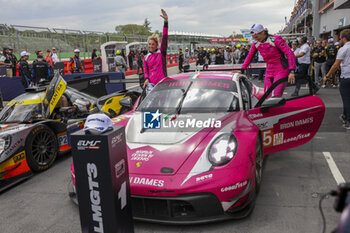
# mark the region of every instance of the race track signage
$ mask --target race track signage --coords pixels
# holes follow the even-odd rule
[[[210,42],[246,42],[249,40],[245,38],[213,38],[215,39],[210,39]]]

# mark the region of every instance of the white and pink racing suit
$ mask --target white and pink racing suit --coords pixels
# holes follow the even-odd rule
[[[156,51],[148,53],[144,58],[144,74],[145,79],[149,79],[149,82],[155,85],[164,78],[167,77],[167,57],[168,35],[168,23],[164,22],[163,32],[162,36],[161,45],[160,49],[157,49]]]
[[[281,36],[275,35],[274,36],[268,35],[267,39],[263,42],[257,42],[253,43],[248,55],[245,60],[242,66],[242,69],[247,69],[253,57],[258,50],[266,63],[266,69],[264,85],[264,92],[275,82],[283,78],[288,77],[290,70],[295,70],[296,66],[296,62],[294,53]],[[287,82],[279,85],[273,90],[272,96],[281,97],[286,86]],[[286,55],[287,59],[283,56]]]

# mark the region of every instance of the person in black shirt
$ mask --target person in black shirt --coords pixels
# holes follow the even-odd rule
[[[93,49],[93,51],[91,57],[92,60],[97,59],[98,59],[98,57],[96,53],[97,51],[97,49]]]
[[[203,65],[204,63],[204,59],[206,55],[206,52],[202,46],[201,49],[198,54],[198,59],[196,63],[196,67],[199,63],[199,65]]]
[[[20,53],[21,57],[19,63],[19,75],[21,76],[22,80],[21,80],[24,87],[25,88],[30,87],[28,86],[33,86],[35,83],[32,77],[29,65],[27,61],[29,57],[30,54],[25,51],[24,51]]]
[[[245,59],[249,53],[250,47],[248,50],[248,46],[245,46],[241,51],[239,62],[239,64],[243,64],[245,60]]]
[[[183,72],[183,68],[184,56],[182,49],[180,47],[179,52],[179,71],[180,73]]]
[[[12,72],[13,76],[16,76],[17,74],[17,65],[18,61],[17,57],[13,54],[13,50],[11,47],[9,50],[9,54],[8,54],[10,58],[12,65]]]
[[[324,47],[322,47],[321,42],[322,41],[318,40],[317,39],[315,48],[312,50],[311,55],[313,57],[314,61],[314,82],[316,86],[320,86],[320,82],[326,74],[325,67],[326,64],[325,51]],[[321,78],[319,77],[320,73],[319,73],[321,69]]]
[[[128,55],[128,59],[129,65],[130,70],[133,70],[133,63],[135,55],[134,48],[132,48]]]
[[[34,82],[38,82],[38,83],[46,81],[50,81],[52,73],[51,66],[43,57],[42,55],[38,55],[36,60],[33,62],[32,75]]]
[[[330,69],[333,65],[336,59],[337,54],[338,50],[338,47],[333,44],[334,40],[335,39],[331,38],[328,40],[328,44],[325,48],[326,58],[326,64],[325,66],[326,74],[328,73]],[[335,75],[332,75],[332,87],[336,87],[337,84]],[[325,87],[325,80],[323,83],[323,87]]]
[[[224,55],[222,49],[223,48],[219,48],[217,53],[216,56],[216,64],[224,64],[225,58],[224,60]]]

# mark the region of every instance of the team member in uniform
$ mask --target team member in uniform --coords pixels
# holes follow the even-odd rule
[[[184,69],[185,71],[189,69],[190,65],[190,56],[189,49],[187,48],[185,48],[184,59]]]
[[[326,58],[326,63],[325,67],[326,73],[328,73],[333,65],[336,59],[337,54],[338,50],[337,46],[334,45],[334,40],[335,39],[331,38],[329,39],[328,40],[328,44],[325,48]],[[332,87],[336,87],[337,83],[336,77],[335,75],[331,75]],[[323,82],[323,87],[325,87],[326,81]]]
[[[223,52],[221,48],[219,48],[216,55],[216,64],[226,64],[224,63],[225,61]]]
[[[350,29],[344,29],[340,34],[341,41],[343,45],[339,50],[337,54],[336,60],[330,70],[326,75],[325,79],[329,78],[331,75],[337,71],[340,66],[341,69],[340,84],[340,88],[339,88],[343,103],[343,113],[340,117],[344,123],[343,125],[346,129],[350,129]]]
[[[67,68],[69,73],[84,73],[85,71],[84,61],[81,60],[79,56],[80,55],[80,51],[79,49],[75,49],[74,52],[75,55],[71,57],[68,63],[68,64]]]
[[[12,65],[12,75],[15,76],[17,75],[17,65],[18,61],[16,56],[13,53],[13,48],[10,48],[9,51],[9,55]]]
[[[205,61],[206,51],[205,51],[206,49],[202,47],[201,48],[201,49],[198,55],[198,59],[196,63],[196,66],[201,65],[203,65]]]
[[[300,74],[306,77],[307,76],[308,76],[310,64],[311,64],[311,60],[310,51],[311,51],[310,47],[307,42],[307,37],[303,37],[300,42],[301,44],[300,48],[298,52],[300,52],[295,56],[298,60],[298,74]],[[302,80],[300,80],[296,82],[296,87],[294,93],[293,92],[292,96],[297,96],[299,95],[300,87],[301,89]],[[314,82],[312,82],[313,88],[315,92],[317,92],[319,88],[319,87],[314,84]]]
[[[322,45],[320,40],[318,40],[317,39],[315,48],[313,49],[311,53],[314,60],[314,82],[317,87],[320,83],[320,81],[325,75],[325,67],[326,63],[325,53],[325,49]],[[321,69],[321,76],[322,78],[320,80],[319,76],[319,72]]]
[[[231,64],[231,60],[230,47],[228,46],[226,46],[226,49],[224,51],[224,63],[227,64]]]
[[[216,63],[216,55],[214,47],[209,54],[209,62],[210,60],[209,64],[211,65],[215,65]]]
[[[253,38],[256,42],[253,43],[248,55],[243,64],[242,69],[247,69],[253,57],[257,51],[259,51],[267,65],[265,76],[264,87],[265,91],[275,82],[283,78],[288,77],[288,82],[295,83],[295,78],[294,74],[296,66],[295,63],[295,56],[293,52],[283,39],[281,36],[275,35],[269,35],[267,29],[260,24],[254,24],[250,30]],[[273,92],[271,96],[281,97],[285,88],[288,83],[283,83],[276,87]],[[287,60],[285,57],[286,54]]]
[[[4,47],[3,50],[3,54],[0,59],[0,65],[4,65],[6,68],[6,76],[8,77],[12,77],[13,75],[13,73],[11,59],[10,54],[9,56],[10,51],[9,47]]]
[[[239,64],[240,63],[241,49],[241,45],[239,44],[237,44],[236,49],[234,52],[234,58],[235,64]]]
[[[248,55],[250,50],[247,49],[247,46],[245,46],[241,48],[240,53],[240,57],[239,64],[243,64],[245,60]]]
[[[30,54],[25,51],[22,51],[20,55],[21,55],[21,57],[19,63],[19,75],[21,76],[22,80],[21,80],[24,87],[25,88],[30,87],[28,86],[33,86],[35,82],[32,77],[31,71],[29,65],[27,61],[29,57]]]
[[[164,19],[164,23],[162,37],[161,46],[159,50],[158,48],[159,42],[159,38],[157,34],[154,34],[148,38],[148,43],[149,53],[145,57],[144,61],[145,79],[144,88],[150,83],[155,85],[164,78],[167,77],[167,57],[168,35],[168,16],[166,12],[162,9],[161,11],[162,13],[161,17]]]
[[[38,83],[46,81],[50,81],[51,79],[52,72],[52,68],[50,64],[45,60],[41,54],[40,53],[37,57],[37,58],[33,63],[32,73],[32,77],[34,81],[34,83],[38,82]]]
[[[180,73],[183,72],[183,68],[184,56],[182,49],[180,47],[179,52],[179,71]]]
[[[125,73],[127,65],[125,60],[121,54],[121,52],[122,51],[118,50],[116,51],[116,55],[114,59],[114,63],[116,68],[116,72],[121,72]]]

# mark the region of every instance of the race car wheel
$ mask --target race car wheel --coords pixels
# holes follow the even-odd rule
[[[262,145],[260,136],[258,136],[256,146],[255,164],[255,189],[257,194],[259,191],[262,179],[263,161],[263,156]]]
[[[30,168],[34,171],[43,171],[51,167],[57,156],[58,147],[58,143],[56,135],[45,125],[39,125],[30,132],[27,139],[26,144],[26,148],[27,162]]]

